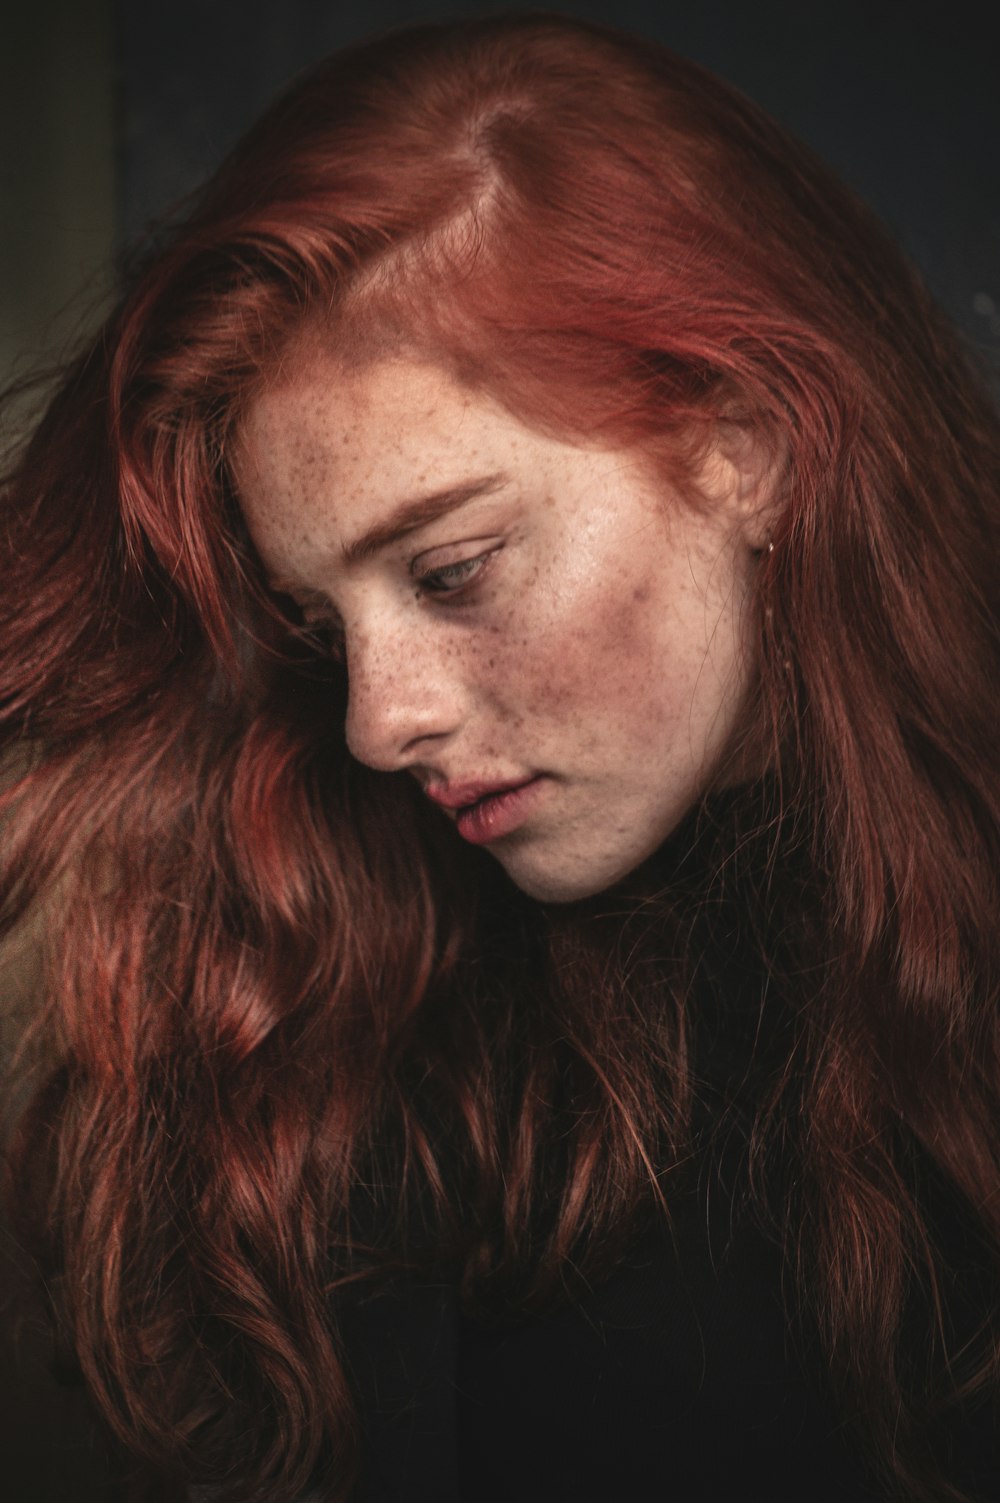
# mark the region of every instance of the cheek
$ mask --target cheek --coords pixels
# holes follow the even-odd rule
[[[630,583],[614,589],[592,590],[539,617],[530,629],[512,620],[497,631],[490,676],[507,724],[538,723],[571,727],[579,738],[599,740],[625,730],[634,735],[638,726],[660,724],[679,685],[668,669],[664,612],[647,583]]]

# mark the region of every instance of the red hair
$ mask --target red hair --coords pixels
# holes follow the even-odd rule
[[[641,982],[618,927],[537,912],[486,865],[441,843],[402,782],[352,765],[342,741],[343,679],[265,588],[241,527],[227,457],[246,402],[317,329],[355,359],[405,336],[534,424],[647,447],[682,469],[694,440],[722,421],[748,426],[782,461],[782,511],[754,587],[757,688],[745,736],[772,746],[778,800],[766,810],[799,852],[793,870],[770,862],[762,906],[808,908],[808,937],[773,966],[797,1001],[795,1031],[754,1128],[759,1160],[778,1142],[795,1191],[785,1229],[788,1264],[822,1332],[834,1379],[882,1465],[914,1499],[960,1496],[921,1444],[923,1419],[958,1389],[997,1389],[994,1311],[959,1365],[933,1333],[942,1262],[918,1192],[921,1174],[939,1178],[996,1264],[1000,1235],[998,1015],[997,576],[1000,464],[994,408],[922,287],[859,203],[753,105],[691,64],[599,28],[542,17],[420,27],[334,57],[303,78],[265,115],[137,276],[130,294],[68,375],[4,488],[4,895],[10,925],[47,896],[46,1040],[57,1061],[15,1143],[21,1202],[90,1386],[120,1437],[163,1478],[222,1482],[234,1499],[288,1500],[325,1464],[333,1497],[346,1496],[356,1453],[350,1393],[335,1332],[335,1286],[404,1263],[448,1267],[472,1302],[505,1288],[523,1306],[557,1298],[569,1260],[588,1277],[613,1264],[635,1215],[683,1147],[691,1110],[686,1038],[685,903],[676,891],[656,899],[680,959],[653,987]],[[900,1334],[916,1290],[934,1360],[930,1375],[906,1372]],[[574,1109],[559,1182],[544,1176],[561,1091]],[[752,803],[712,871],[725,874],[764,813]]]

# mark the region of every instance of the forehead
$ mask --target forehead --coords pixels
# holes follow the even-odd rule
[[[341,471],[351,467],[363,475],[377,469],[377,462],[399,453],[411,458],[412,447],[440,446],[446,451],[480,439],[484,423],[493,428],[506,414],[486,396],[463,385],[440,366],[427,360],[398,356],[359,366],[342,364],[334,358],[315,356],[298,364],[254,399],[241,425],[241,454],[261,462],[269,451],[278,450],[293,469],[333,461]]]
[[[407,357],[389,358],[358,368],[326,356],[304,359],[252,401],[241,424],[235,448],[234,472],[241,503],[251,532],[266,564],[294,564],[319,550],[334,552],[380,519],[402,500],[469,483],[473,478],[500,473],[549,473],[564,446],[526,427],[486,394],[465,386],[443,368],[427,360]]]

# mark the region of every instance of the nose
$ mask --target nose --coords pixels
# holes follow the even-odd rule
[[[431,634],[370,629],[347,636],[348,703],[345,731],[348,750],[359,761],[378,771],[399,771],[427,759],[452,736],[461,723],[463,695],[455,664],[440,644],[428,639]]]

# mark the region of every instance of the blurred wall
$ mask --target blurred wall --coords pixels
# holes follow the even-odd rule
[[[118,86],[117,53],[111,0],[0,0],[0,387],[18,373],[59,357],[100,315],[112,287],[116,226],[116,125]],[[115,1503],[109,1469],[91,1412],[79,1387],[53,1380],[53,1345],[27,1269],[0,1219],[0,1447],[3,1457],[1,1494],[15,1503]],[[31,965],[5,951],[0,954],[0,1069],[14,1048]]]
[[[0,385],[19,367],[59,353],[80,329],[96,319],[109,291],[116,234],[115,141],[117,70],[112,0],[0,0]]]

